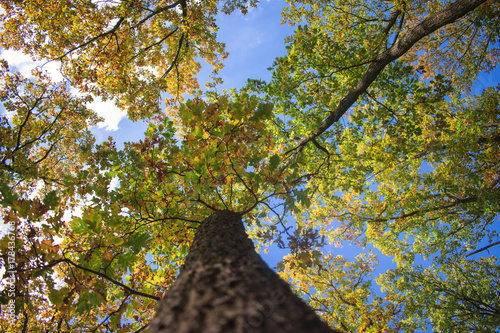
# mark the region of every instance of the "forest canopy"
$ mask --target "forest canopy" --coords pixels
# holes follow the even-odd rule
[[[271,80],[249,78],[246,87],[221,92],[216,89],[227,53],[224,44],[217,40],[217,15],[237,15],[262,4],[255,0],[123,0],[11,1],[2,1],[0,44],[3,50],[18,50],[36,60],[59,65],[63,81],[54,81],[42,65],[26,77],[2,59],[0,65],[0,98],[3,106],[0,121],[0,214],[4,227],[0,245],[2,267],[1,329],[13,332],[140,332],[146,328],[161,297],[175,280],[200,223],[213,212],[225,209],[242,213],[248,234],[260,249],[276,245],[289,251],[275,269],[330,326],[343,332],[411,332],[432,330],[438,332],[496,332],[500,327],[500,267],[498,262],[500,197],[500,85],[474,86],[480,77],[497,69],[500,53],[500,2],[492,0],[422,1],[332,1],[286,0],[282,14],[283,23],[292,26],[295,32],[285,40],[286,53],[270,64]],[[143,138],[119,148],[113,138],[98,144],[92,130],[102,119],[89,106],[92,99],[113,100],[132,121],[145,121],[149,124]],[[200,87],[197,76],[203,63],[213,68],[212,81],[206,88]],[[354,258],[343,255],[344,246],[359,246],[360,254]],[[380,270],[382,257],[393,261],[395,268]]]

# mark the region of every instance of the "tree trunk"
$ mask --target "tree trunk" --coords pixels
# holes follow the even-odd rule
[[[189,253],[177,279],[159,303],[157,312],[150,324],[149,333],[171,332],[180,333],[194,332],[255,333],[334,332],[316,316],[313,310],[292,292],[288,284],[281,279],[267,265],[255,251],[252,241],[247,237],[240,214],[228,211],[219,211],[206,218],[197,231]]]

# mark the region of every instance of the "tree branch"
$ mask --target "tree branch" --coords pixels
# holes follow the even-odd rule
[[[139,333],[143,331],[147,328],[148,328],[149,324],[147,324],[145,325],[138,330],[133,333]]]
[[[138,27],[148,20],[152,17],[163,12],[174,8],[180,5],[182,6],[183,16],[185,16],[186,2],[186,0],[179,0],[175,2],[175,3],[158,8],[156,10],[152,11],[149,15],[145,17],[135,25],[135,26],[131,28],[134,29]]]
[[[136,54],[131,58],[128,60],[129,62],[133,60],[139,56],[141,54],[147,51],[151,48],[156,46],[160,44],[164,41],[170,37],[176,32],[177,32],[179,28],[177,27],[165,36],[158,41],[142,49]]]
[[[129,294],[141,296],[146,297],[158,301],[162,298],[156,296],[137,291],[129,287],[118,281],[113,279],[106,275],[102,273],[85,267],[75,263],[69,259],[65,258],[58,262],[65,262],[75,267],[99,276],[113,283],[114,284],[119,286],[128,292]]]
[[[383,32],[384,34],[388,34],[391,29],[396,22],[399,15],[402,13],[401,10],[394,10],[390,15],[388,21],[388,23],[385,28]]]
[[[497,245],[500,245],[500,241],[498,241],[484,247],[474,251],[466,255],[466,257],[467,257],[471,256],[480,252],[486,251],[488,249]]]
[[[109,30],[98,35],[93,37],[86,42],[80,44],[72,48],[60,56],[54,59],[55,60],[61,60],[69,54],[81,48],[83,48],[87,46],[93,42],[99,39],[108,35],[113,34],[117,31],[126,18],[125,17],[121,17],[113,27]]]
[[[454,207],[461,204],[477,202],[477,197],[468,197],[470,198],[459,199],[440,206],[426,209],[419,210],[415,210],[408,213],[404,213],[397,216],[393,216],[385,218],[379,218],[371,219],[367,218],[368,222],[386,222],[391,220],[395,220],[404,219],[417,215],[441,210]]]
[[[448,5],[440,11],[429,16],[416,26],[412,28],[403,35],[399,41],[391,47],[374,58],[369,67],[353,89],[350,90],[337,106],[316,130],[300,140],[297,145],[294,153],[285,164],[285,168],[291,163],[287,163],[298,155],[308,143],[322,134],[343,116],[378,76],[386,66],[403,55],[417,42],[442,27],[446,25],[454,22],[484,3],[487,0],[459,0]]]
[[[177,63],[180,53],[185,35],[184,31],[180,36],[177,52],[171,64],[167,70],[162,76],[161,79],[163,80],[172,70]]]

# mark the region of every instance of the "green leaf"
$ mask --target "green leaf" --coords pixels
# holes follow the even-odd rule
[[[257,108],[256,113],[255,111],[254,115],[248,120],[256,122],[270,118],[272,116],[273,104],[271,103],[260,103]]]
[[[118,237],[112,236],[111,238],[110,236],[109,243],[117,246],[118,246],[123,244],[124,242],[124,241],[123,237]]]
[[[186,182],[186,183],[190,183],[192,184],[197,183],[199,178],[196,174],[196,173],[192,171],[188,171],[190,172],[187,172],[184,178]]]
[[[17,195],[11,191],[7,184],[2,182],[1,184],[0,182],[0,193],[2,194],[2,198],[0,201],[1,204],[5,206],[7,205],[11,205],[13,201],[17,200]]]
[[[304,190],[298,190],[294,191],[294,193],[296,196],[297,200],[307,208],[309,208],[311,204],[311,201],[309,197],[308,189]]]
[[[43,200],[43,204],[52,208],[55,208],[59,203],[60,198],[57,196],[56,191],[50,191],[45,197]]]
[[[280,157],[278,155],[274,155],[269,158],[269,163],[268,168],[270,171],[274,171],[278,166],[280,162]]]
[[[51,289],[48,294],[48,297],[51,302],[58,307],[62,305],[65,295],[62,290]]]

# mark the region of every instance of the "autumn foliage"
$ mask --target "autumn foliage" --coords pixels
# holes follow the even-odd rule
[[[258,1],[249,0],[203,1],[148,1],[32,0],[2,2],[0,47],[22,51],[34,59],[58,63],[65,81],[55,83],[42,68],[25,78],[2,59],[0,71],[0,98],[3,104],[0,122],[0,217],[9,228],[0,239],[3,270],[2,293],[1,329],[14,332],[138,332],[146,328],[161,297],[176,278],[200,222],[214,211],[226,209],[243,213],[248,232],[259,248],[275,245],[291,249],[275,269],[333,327],[345,332],[395,332],[433,329],[442,332],[496,331],[500,326],[499,266],[497,257],[500,202],[500,85],[476,86],[479,77],[497,69],[499,57],[500,9],[498,1],[286,1],[282,21],[295,27],[295,33],[286,39],[287,54],[275,60],[270,81],[250,80],[240,91],[221,92],[201,89],[196,78],[202,60],[213,67],[214,87],[222,80],[217,76],[227,55],[223,43],[217,41],[217,13],[245,12]],[[118,148],[113,139],[97,144],[91,130],[101,119],[87,106],[94,98],[111,99],[133,119],[150,122],[142,140]],[[342,251],[349,246],[358,247],[360,254],[352,259]],[[15,309],[14,320],[2,309],[11,303]],[[393,268],[381,270],[381,260],[392,261]]]

